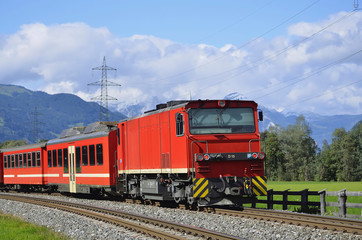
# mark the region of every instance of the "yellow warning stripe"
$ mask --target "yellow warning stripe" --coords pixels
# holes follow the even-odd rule
[[[202,183],[205,178],[201,178],[197,180],[196,181],[194,188],[195,189]]]
[[[254,186],[253,191],[256,195],[267,195],[266,186],[266,182],[259,176],[258,176],[252,179],[252,181]]]
[[[204,198],[208,195],[209,191],[208,187],[205,192],[200,196],[200,198]]]
[[[203,192],[204,188],[206,188],[208,185],[208,180],[205,181],[205,182],[195,194],[194,192],[194,197],[197,197],[201,192],[202,190]]]

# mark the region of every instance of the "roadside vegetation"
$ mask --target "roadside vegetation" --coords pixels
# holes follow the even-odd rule
[[[30,223],[24,221],[18,218],[8,215],[0,214],[0,239],[13,240],[21,240],[25,239],[30,240],[65,240],[70,238],[52,231],[43,226],[37,226]]]
[[[332,143],[329,145],[325,139],[322,146],[317,146],[315,141],[311,136],[311,129],[302,114],[296,119],[296,123],[285,128],[278,126],[271,127],[266,131],[262,133],[262,137],[265,141],[262,147],[263,150],[265,145],[267,159],[266,162],[266,168],[268,180],[275,181],[314,181],[339,182],[362,181],[362,120],[358,123],[348,132],[343,128],[339,128],[335,130],[332,136]]]

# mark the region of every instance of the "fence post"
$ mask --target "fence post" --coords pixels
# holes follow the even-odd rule
[[[284,191],[283,194],[283,210],[287,210],[288,208],[288,191],[291,189],[288,189]]]
[[[252,196],[251,206],[252,208],[256,208],[256,204],[258,200],[256,196],[254,196],[253,198]]]
[[[304,189],[306,190],[302,190],[301,193],[301,211],[303,212],[307,212],[308,206],[308,189]]]
[[[273,189],[269,189],[271,190],[268,190],[267,195],[267,208],[269,209],[273,209]]]
[[[324,215],[326,212],[326,189],[324,189],[318,192],[320,195],[320,207],[321,215]]]
[[[339,212],[339,217],[346,217],[346,211],[347,213],[346,204],[347,198],[346,193],[346,189],[345,189],[338,191],[338,196]]]

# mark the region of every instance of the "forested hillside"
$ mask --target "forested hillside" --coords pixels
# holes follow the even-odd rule
[[[84,126],[94,122],[99,121],[99,116],[100,108],[98,104],[94,102],[87,102],[76,96],[71,94],[57,94],[51,95],[44,92],[36,91],[31,91],[21,86],[7,85],[0,85],[0,143],[9,140],[24,140],[28,142],[34,142],[40,139],[51,139],[56,137],[60,134],[62,130],[75,126]],[[116,121],[126,117],[118,112],[110,112],[110,120]]]

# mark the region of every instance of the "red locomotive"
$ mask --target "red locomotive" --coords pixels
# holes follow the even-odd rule
[[[98,122],[85,127],[76,127],[63,132],[60,137],[41,144],[30,145],[9,149],[3,149],[4,185],[6,189],[30,190],[35,189],[64,192],[78,193],[104,194],[162,201],[186,202],[200,206],[217,205],[240,205],[246,197],[266,194],[266,177],[264,173],[265,154],[260,151],[260,138],[257,119],[262,120],[262,113],[257,111],[257,104],[252,101],[208,100],[196,101],[172,101],[165,104],[157,105],[157,109],[147,112],[143,115],[118,122]]]

